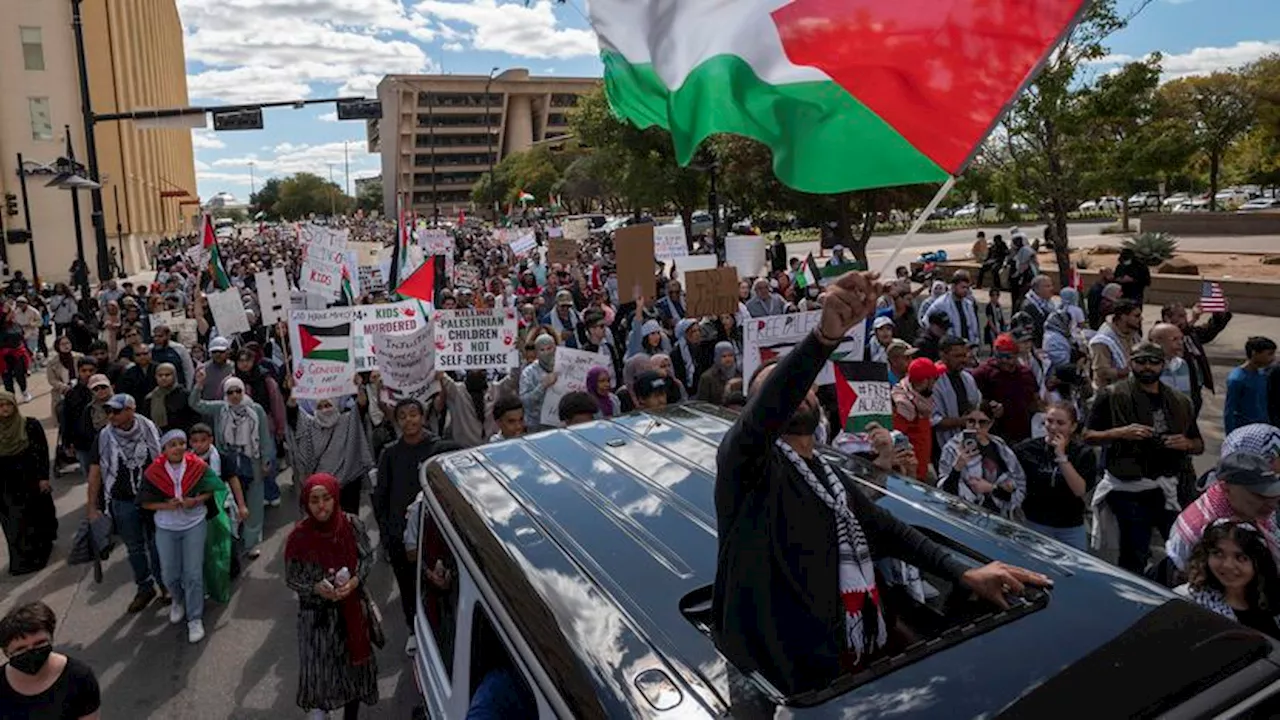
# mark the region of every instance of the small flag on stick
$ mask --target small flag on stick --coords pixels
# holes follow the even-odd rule
[[[1200,294],[1199,304],[1202,311],[1208,313],[1221,313],[1227,311],[1227,299],[1219,283],[1206,280],[1202,282],[1201,295]]]

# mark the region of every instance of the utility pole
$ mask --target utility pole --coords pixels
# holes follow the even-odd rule
[[[349,141],[344,141],[344,162],[345,184],[345,192],[348,197],[352,197],[351,188],[349,162]]]
[[[329,185],[327,189],[329,193],[331,202],[331,213],[330,217],[336,216],[336,186],[333,173],[334,169],[334,163],[327,163],[329,171]]]
[[[84,242],[78,196],[78,190],[74,187],[70,187],[72,203],[73,225],[78,258],[85,267],[85,273],[82,277],[87,279],[81,286],[82,301],[87,301],[90,295],[90,288],[87,281],[88,270],[84,252]],[[70,125],[64,125],[65,141],[65,150],[71,172],[75,172],[76,165]],[[99,271],[107,253],[104,248],[99,257]],[[101,221],[102,217],[100,212],[96,219]],[[100,279],[104,282],[106,278],[104,274]],[[74,6],[78,8],[78,4]]]
[[[428,125],[430,149],[430,164],[432,195],[432,228],[438,225],[439,214],[437,184],[437,175],[434,124],[433,110],[435,98],[429,91],[427,95],[428,103]]]
[[[497,200],[494,196],[494,160],[493,137],[492,133],[490,87],[499,68],[493,67],[489,74],[485,89],[486,134],[488,142],[488,159],[489,163],[488,180],[489,195],[494,198],[494,203],[492,215],[492,220],[496,225],[497,219]]]
[[[39,274],[37,263],[34,239],[32,232],[32,225],[23,155],[18,152],[17,157],[17,164],[24,219],[32,271],[32,282],[38,283]],[[1,243],[5,238],[0,238]]]
[[[256,186],[254,173],[255,161],[249,161],[248,166],[250,175],[251,185],[251,193],[250,200],[252,200],[252,196],[256,194]]]
[[[99,174],[95,132],[95,116],[92,107],[82,24],[81,7],[82,0],[71,0],[73,27],[78,69],[89,179],[98,186],[90,190],[91,200],[91,218],[94,231],[99,281],[104,283],[109,277],[108,248],[104,216],[104,205]],[[73,191],[73,208],[78,206],[75,191]],[[81,259],[83,255],[82,240],[79,245]]]

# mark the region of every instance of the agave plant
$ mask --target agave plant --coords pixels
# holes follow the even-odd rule
[[[1159,232],[1143,232],[1124,242],[1123,248],[1132,251],[1138,260],[1149,266],[1155,266],[1173,257],[1177,250],[1177,241],[1171,234]]]

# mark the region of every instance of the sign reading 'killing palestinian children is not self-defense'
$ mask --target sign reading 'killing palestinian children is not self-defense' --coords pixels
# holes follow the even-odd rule
[[[490,310],[438,310],[433,317],[433,327],[436,356],[436,368],[441,371],[494,370],[507,370],[517,366],[519,359],[519,349],[516,341],[518,322],[514,308],[498,308]]]

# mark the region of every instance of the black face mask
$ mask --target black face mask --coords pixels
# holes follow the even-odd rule
[[[52,652],[52,645],[42,645],[30,649],[16,655],[9,659],[9,665],[21,673],[34,676],[45,666]]]
[[[1148,370],[1144,371],[1135,371],[1134,376],[1139,383],[1145,385],[1153,384],[1159,382],[1161,374],[1159,371],[1153,371]]]
[[[790,418],[782,431],[783,435],[805,436],[814,434],[820,423],[820,416],[816,409],[801,407]]]
[[[917,389],[917,391],[922,397],[929,398],[933,395],[933,387],[929,387],[924,389]]]

